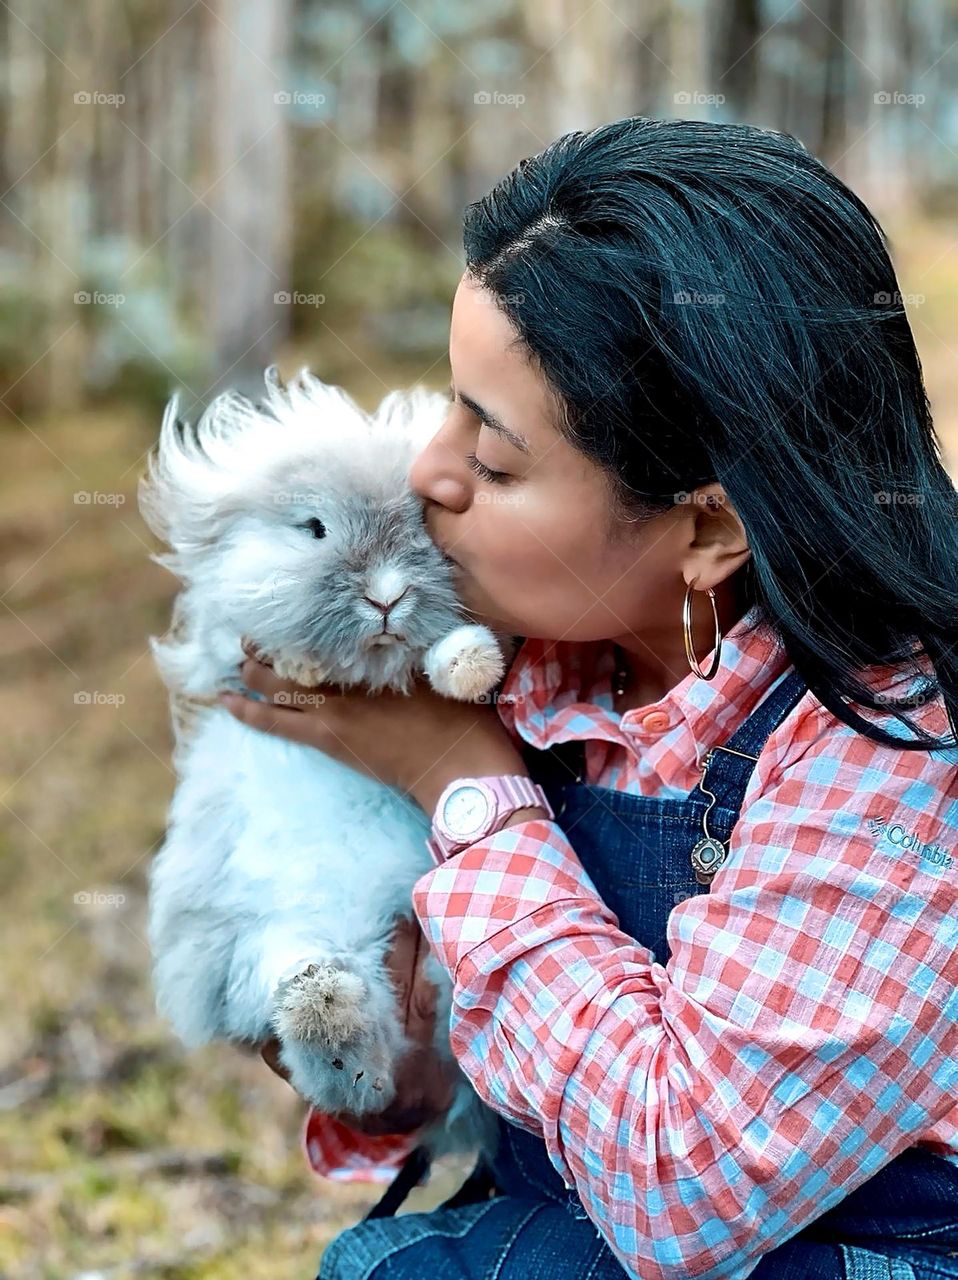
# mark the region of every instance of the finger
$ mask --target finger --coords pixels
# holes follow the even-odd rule
[[[241,646],[243,650],[250,658],[259,662],[268,667],[272,667],[272,661],[270,657],[260,651],[253,641],[246,637],[241,638]]]
[[[272,668],[253,658],[248,658],[240,665],[240,673],[243,683],[248,690],[261,694],[273,701],[282,704],[291,702],[293,692],[299,688],[293,681],[282,679],[276,675]]]
[[[419,1039],[424,1038],[425,1033],[433,1031],[436,1019],[437,989],[420,964],[415,971],[409,1009],[409,1034]]]
[[[407,1033],[416,1043],[425,1044],[431,1043],[435,1032],[438,990],[435,984],[427,975],[426,966],[430,954],[428,944],[417,922],[418,942],[407,1014]]]
[[[319,747],[317,725],[308,723],[309,718],[315,721],[315,717],[307,717],[299,710],[256,701],[235,693],[220,693],[219,698],[220,704],[242,723],[261,732]]]
[[[263,1043],[260,1050],[262,1058],[275,1074],[289,1082],[289,1072],[280,1060],[279,1056],[280,1046],[279,1042],[274,1038]]]
[[[417,921],[402,916],[396,925],[387,959],[387,966],[395,994],[401,1024],[408,1033],[409,1008],[414,982],[414,977],[421,931]]]
[[[278,677],[273,669],[254,659],[248,659],[240,665],[240,676],[247,691],[261,695],[274,705],[301,711],[310,711],[327,707],[327,695],[315,687],[304,687],[293,680]]]

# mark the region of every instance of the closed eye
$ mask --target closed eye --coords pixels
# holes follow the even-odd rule
[[[513,478],[510,474],[492,469],[477,458],[476,454],[473,452],[466,455],[466,461],[472,471],[482,479],[490,483],[503,484]],[[451,385],[444,393],[445,397],[450,404],[455,404],[457,400],[456,394]],[[470,412],[475,412],[470,401],[466,405]]]
[[[311,532],[312,536],[317,539],[321,539],[325,537],[326,533],[326,527],[321,519],[314,517],[309,519],[299,526],[300,527]]]
[[[467,464],[481,478],[491,483],[504,483],[511,478],[508,473],[493,470],[478,459],[474,453],[468,453],[466,457]]]

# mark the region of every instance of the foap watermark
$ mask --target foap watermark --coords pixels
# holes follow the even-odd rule
[[[875,492],[874,497],[875,503],[879,505],[898,506],[922,506],[925,501],[925,494],[915,491],[883,490]]]
[[[74,293],[73,300],[75,305],[84,305],[110,307],[117,308],[124,305],[127,297],[122,293],[105,292],[97,290],[91,291],[80,290]]]
[[[274,293],[274,304],[279,305],[311,306],[316,307],[325,304],[326,298],[323,293],[308,293],[295,290],[293,291],[279,291]]]
[[[505,93],[498,91],[480,90],[474,94],[474,105],[503,105],[517,107],[523,105],[526,100],[525,94]]]
[[[275,705],[288,708],[315,708],[325,704],[326,698],[325,694],[297,689],[289,691],[277,691],[272,700]]]
[[[126,501],[126,495],[118,492],[84,491],[76,491],[73,496],[74,505],[105,506],[113,506],[118,507],[124,505]]]
[[[94,889],[76,892],[73,896],[73,901],[76,906],[101,908],[108,907],[116,909],[121,908],[125,905],[127,899],[125,894],[121,892],[106,892]]]
[[[270,903],[274,910],[289,910],[293,911],[311,906],[315,907],[319,900],[319,895],[316,891],[308,892],[304,890],[286,889],[277,889],[270,896]]]
[[[879,706],[889,706],[897,710],[919,708],[938,701],[940,697],[940,689],[935,681],[922,677],[918,687],[903,694],[896,694],[889,692],[876,692],[876,701]]]
[[[274,93],[273,100],[276,105],[287,105],[316,108],[325,105],[327,98],[324,93],[292,90],[283,90]]]
[[[723,305],[726,300],[726,294],[718,292],[704,292],[695,290],[691,291],[682,290],[674,293],[673,302],[677,305],[716,306]]]
[[[873,295],[873,300],[877,305],[914,306],[923,305],[926,300],[926,295],[918,293],[911,293],[903,294],[897,291],[879,291]]]
[[[522,306],[525,302],[525,296],[524,292],[500,293],[494,291],[483,289],[480,293],[479,301],[484,305],[489,305],[500,309],[512,306]]]
[[[123,106],[127,98],[124,93],[109,93],[97,90],[92,91],[79,91],[73,94],[73,100],[76,105],[103,105],[115,107]]]
[[[472,700],[474,703],[487,704],[494,704],[503,703],[513,705],[519,705],[525,702],[525,694],[507,694],[497,690],[492,691],[476,695]]]
[[[290,492],[288,493],[278,493],[274,495],[274,502],[281,506],[300,506],[314,508],[327,499],[329,494],[321,494],[314,492]]]
[[[910,93],[899,91],[882,90],[873,93],[873,101],[875,105],[886,105],[920,107],[927,101],[926,95],[921,93]]]
[[[126,697],[123,693],[80,690],[74,693],[73,698],[74,704],[80,706],[111,706],[118,707],[124,705],[126,701]]]
[[[476,504],[499,505],[523,505],[525,501],[525,494],[495,491],[489,492],[481,491],[476,493],[472,499]]]
[[[679,491],[672,495],[673,505],[689,505],[700,506],[712,511],[718,510],[728,502],[726,494],[704,493],[696,491]]]
[[[720,106],[726,103],[726,95],[719,93],[708,93],[692,90],[676,91],[672,98],[675,105],[688,106]]]

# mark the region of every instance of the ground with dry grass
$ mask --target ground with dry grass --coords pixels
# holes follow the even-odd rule
[[[121,407],[4,429],[0,530],[7,578],[0,613],[4,739],[0,881],[4,911],[0,1027],[0,1274],[13,1279],[146,1276],[177,1280],[288,1280],[313,1276],[326,1240],[362,1213],[378,1191],[319,1182],[307,1169],[298,1145],[303,1105],[260,1061],[223,1047],[186,1056],[153,1014],[144,931],[144,873],[161,834],[173,779],[167,764],[170,744],[165,700],[146,648],[146,636],[164,630],[174,583],[146,558],[152,544],[136,513],[135,483],[157,423],[135,409]],[[953,475],[958,471],[958,364],[948,346],[958,305],[958,263],[946,231],[923,227],[901,238],[901,290],[919,297],[909,307]],[[410,1206],[429,1206],[450,1190],[460,1171],[451,1170],[415,1195]],[[382,391],[366,379],[365,401]]]

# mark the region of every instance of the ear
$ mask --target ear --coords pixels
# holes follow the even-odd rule
[[[305,365],[286,385],[282,383],[277,366],[271,364],[263,373],[268,395],[262,408],[286,433],[300,436],[306,445],[314,442],[318,430],[336,440],[341,440],[368,426],[368,417],[348,392],[340,386],[324,382],[311,373]]]
[[[146,474],[138,481],[139,510],[150,529],[180,556],[202,551],[218,540],[228,517],[236,513],[236,473],[230,463],[238,451],[240,438],[261,418],[254,405],[236,392],[226,392],[212,402],[193,428],[180,420],[178,396],[173,396],[165,409],[158,442],[148,458]]]
[[[721,483],[713,483],[692,491],[688,496],[688,544],[681,568],[686,584],[694,582],[699,589],[715,588],[738,570],[749,558],[751,554],[745,529]]]
[[[441,427],[449,411],[449,402],[446,396],[417,384],[412,388],[392,391],[385,396],[373,415],[374,424],[383,426],[391,436],[401,436],[411,442],[415,453],[421,452]]]

